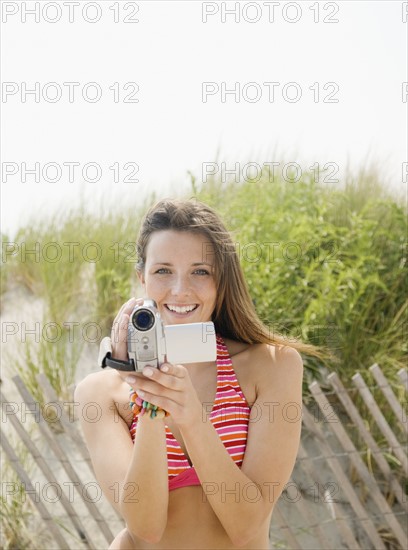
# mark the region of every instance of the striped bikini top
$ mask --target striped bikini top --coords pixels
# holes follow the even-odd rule
[[[250,408],[238,382],[228,350],[221,336],[217,334],[217,386],[214,404],[209,417],[220,438],[234,462],[241,468],[245,452],[250,414]],[[165,426],[167,450],[169,490],[192,485],[200,485],[200,481],[193,466],[191,466],[180,445],[167,425]],[[133,442],[136,436],[137,416],[135,416],[129,429]]]

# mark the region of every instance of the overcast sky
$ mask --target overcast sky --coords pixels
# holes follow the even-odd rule
[[[328,167],[328,177],[342,179],[347,163],[353,168],[376,160],[393,188],[407,187],[402,178],[403,163],[407,161],[407,103],[403,99],[404,82],[408,82],[406,2],[396,1],[279,2],[121,1],[106,0],[95,2],[68,0],[64,2],[2,2],[2,123],[2,230],[10,237],[31,215],[40,216],[77,203],[81,195],[91,211],[100,199],[107,205],[142,196],[147,189],[156,189],[162,194],[173,194],[169,187],[180,188],[188,182],[187,171],[192,170],[200,181],[212,172],[237,169],[237,177],[256,177],[257,166],[272,162],[278,172],[288,162],[305,170],[310,166]],[[212,164],[219,150],[219,165]]]

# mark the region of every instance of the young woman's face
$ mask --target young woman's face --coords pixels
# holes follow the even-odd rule
[[[214,274],[214,253],[212,245],[203,234],[171,230],[155,231],[151,236],[146,251],[146,263],[144,272],[139,276],[145,292],[145,296],[156,301],[164,324],[177,324],[210,321],[216,302],[216,284]]]

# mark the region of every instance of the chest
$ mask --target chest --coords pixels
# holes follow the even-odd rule
[[[217,368],[215,364],[213,366],[202,369],[190,372],[190,376],[193,386],[202,405],[202,409],[203,421],[211,413],[217,393]],[[187,460],[191,463],[185,443],[179,429],[170,416],[166,420],[166,425],[174,437],[177,441]]]
[[[254,403],[256,396],[256,386],[255,379],[248,364],[234,358],[228,366],[219,366],[215,363],[196,366],[189,368],[189,375],[198,398],[202,405],[202,415],[203,421],[209,421],[211,416],[212,422],[222,429],[221,423],[233,420],[242,420],[242,410],[246,405],[245,400],[250,406]],[[170,415],[166,420],[168,438],[183,452],[183,458],[191,464],[188,451],[180,431]],[[231,407],[233,414],[226,419],[225,415],[231,414],[231,408],[227,411],[224,404],[221,412],[219,408],[225,399],[227,394],[227,401],[232,399],[238,402],[238,408]],[[130,427],[132,423],[132,415],[130,410],[130,417],[125,419]],[[246,411],[243,416],[248,416]],[[216,406],[214,411],[214,402]]]
[[[245,444],[247,436],[250,411],[247,403],[254,403],[248,398],[253,396],[255,389],[249,384],[246,391],[242,388],[234,370],[229,366],[219,368],[218,372],[215,372],[210,382],[205,377],[201,380],[192,380],[198,396],[202,404],[202,416],[203,422],[211,422],[233,459],[238,463],[242,462]],[[170,440],[170,448],[173,448],[173,437],[183,453],[183,458],[188,461],[191,467],[191,462],[186,445],[176,424],[175,424],[169,416],[167,424],[167,435]]]

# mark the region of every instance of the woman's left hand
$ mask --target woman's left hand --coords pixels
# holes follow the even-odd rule
[[[159,369],[147,366],[142,371],[142,376],[128,375],[125,379],[132,387],[142,399],[160,407],[170,413],[173,420],[178,426],[183,426],[192,425],[201,420],[203,412],[202,405],[193,386],[188,370],[183,365],[163,363]]]

